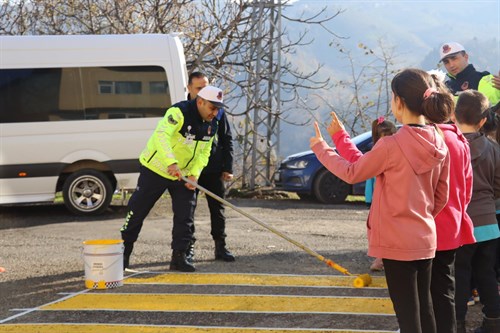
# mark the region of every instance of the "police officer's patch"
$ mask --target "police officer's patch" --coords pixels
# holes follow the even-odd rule
[[[167,117],[169,123],[175,125],[178,123],[172,116],[173,115],[169,115],[168,118]]]

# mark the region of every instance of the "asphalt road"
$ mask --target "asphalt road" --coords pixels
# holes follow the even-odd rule
[[[125,207],[114,206],[104,215],[94,218],[77,217],[68,213],[62,205],[43,206],[0,207],[0,265],[8,270],[0,276],[0,321],[10,317],[24,309],[34,308],[61,298],[61,293],[78,291],[84,289],[84,278],[83,241],[94,239],[120,239],[119,229],[124,221]],[[280,200],[235,199],[229,201],[254,217],[320,254],[332,260],[356,274],[367,273],[371,260],[366,254],[367,243],[365,225],[368,211],[363,203],[330,206],[290,199]],[[306,252],[232,209],[228,208],[227,239],[228,246],[238,259],[233,264],[213,260],[213,242],[209,233],[210,229],[209,215],[204,198],[200,198],[199,206],[196,212],[196,233],[197,239],[195,264],[199,273],[251,273],[325,275],[342,275]],[[169,198],[162,198],[151,212],[147,219],[131,259],[131,268],[140,270],[167,271],[170,254],[172,215]],[[478,324],[480,319],[477,305],[470,315],[472,325]]]

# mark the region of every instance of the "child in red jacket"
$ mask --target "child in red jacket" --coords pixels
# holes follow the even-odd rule
[[[438,125],[449,151],[450,161],[450,170],[449,185],[450,189],[448,203],[436,217],[437,244],[436,255],[433,260],[432,269],[431,290],[434,312],[436,320],[437,332],[442,333],[457,333],[457,326],[455,308],[455,258],[457,249],[463,245],[475,243],[472,221],[466,211],[472,197],[472,170],[469,146],[466,139],[456,125],[448,121]],[[437,86],[442,83],[435,77]]]

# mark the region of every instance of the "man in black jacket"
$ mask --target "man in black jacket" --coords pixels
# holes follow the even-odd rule
[[[464,48],[461,44],[454,42],[449,42],[442,45],[440,49],[440,60],[446,68],[448,79],[445,83],[450,90],[452,94],[457,95],[459,92],[471,89],[479,91],[485,95],[494,106],[500,99],[500,77],[493,75],[486,71],[482,72],[477,71],[472,64],[469,64],[469,56]]]
[[[232,180],[233,176],[233,149],[231,129],[224,110],[220,109],[216,118],[218,121],[218,129],[212,147],[210,158],[208,164],[203,170],[198,180],[198,184],[222,198],[224,198],[225,192],[224,182]],[[230,262],[235,261],[234,255],[227,249],[225,241],[226,236],[225,229],[225,209],[223,204],[206,194],[206,196],[211,218],[211,234],[215,244],[215,259]],[[208,85],[209,82],[207,76],[200,72],[194,72],[189,75],[188,84],[188,99],[194,99],[202,88]],[[186,253],[186,258],[192,263],[194,259],[194,243],[196,239],[194,237]]]

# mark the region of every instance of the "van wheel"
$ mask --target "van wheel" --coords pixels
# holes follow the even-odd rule
[[[343,181],[339,178],[331,173],[331,172],[323,168],[318,174],[314,182],[313,189],[314,194],[317,199],[321,202],[327,204],[339,204],[344,202],[350,192],[350,185]]]
[[[89,169],[84,169],[71,174],[66,180],[63,186],[63,193],[64,203],[68,210],[79,215],[97,215],[103,213],[108,207],[111,201],[113,194],[112,186],[110,180],[102,173],[98,171]]]

